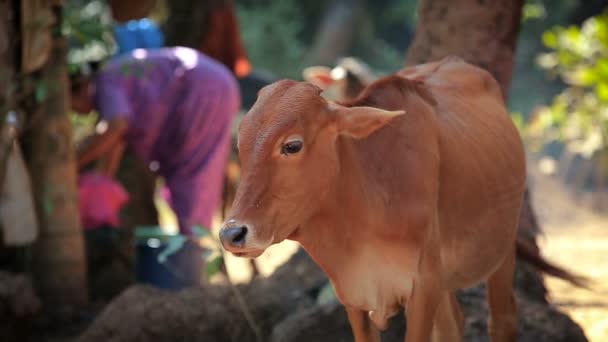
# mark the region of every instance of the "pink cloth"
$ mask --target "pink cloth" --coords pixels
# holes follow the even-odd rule
[[[110,178],[95,172],[86,172],[80,175],[78,183],[79,191],[79,207],[82,225],[87,230],[94,229],[105,225],[116,227],[120,227],[119,216],[121,208],[127,203],[129,198],[128,194],[119,183]]]

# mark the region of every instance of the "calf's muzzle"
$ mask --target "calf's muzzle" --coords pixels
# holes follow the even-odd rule
[[[242,248],[245,244],[246,239],[248,231],[248,227],[244,225],[240,226],[232,227],[224,227],[220,230],[219,234],[220,240],[223,246],[228,249],[231,247],[234,248]]]

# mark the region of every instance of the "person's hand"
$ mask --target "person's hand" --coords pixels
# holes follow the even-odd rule
[[[104,156],[100,160],[100,172],[106,176],[113,179],[118,170],[123,157],[126,146],[125,142],[118,144],[112,149]]]
[[[123,137],[128,129],[128,123],[126,119],[122,118],[116,118],[107,123],[103,121],[98,124],[98,128],[101,124],[105,124],[102,129],[96,129],[98,133],[90,137],[90,141],[86,143],[78,153],[78,167],[81,168],[111,152],[120,145],[123,144]]]
[[[94,134],[86,137],[79,142],[78,143],[76,147],[77,156],[78,156],[82,155],[85,150],[89,147],[94,140],[95,136]]]

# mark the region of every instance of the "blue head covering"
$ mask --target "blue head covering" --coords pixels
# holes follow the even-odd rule
[[[118,49],[117,48],[116,56],[121,55],[140,48],[151,49],[163,47],[164,43],[164,37],[158,26],[151,19],[143,19],[129,21],[123,24],[115,26],[114,30],[114,34]]]

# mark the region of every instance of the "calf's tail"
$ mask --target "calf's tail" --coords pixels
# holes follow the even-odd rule
[[[587,289],[591,289],[591,280],[587,277],[575,274],[551,262],[543,257],[540,253],[539,249],[534,246],[529,242],[525,241],[523,238],[518,236],[516,243],[516,253],[517,257],[527,262],[543,273],[562,279],[576,286]]]

